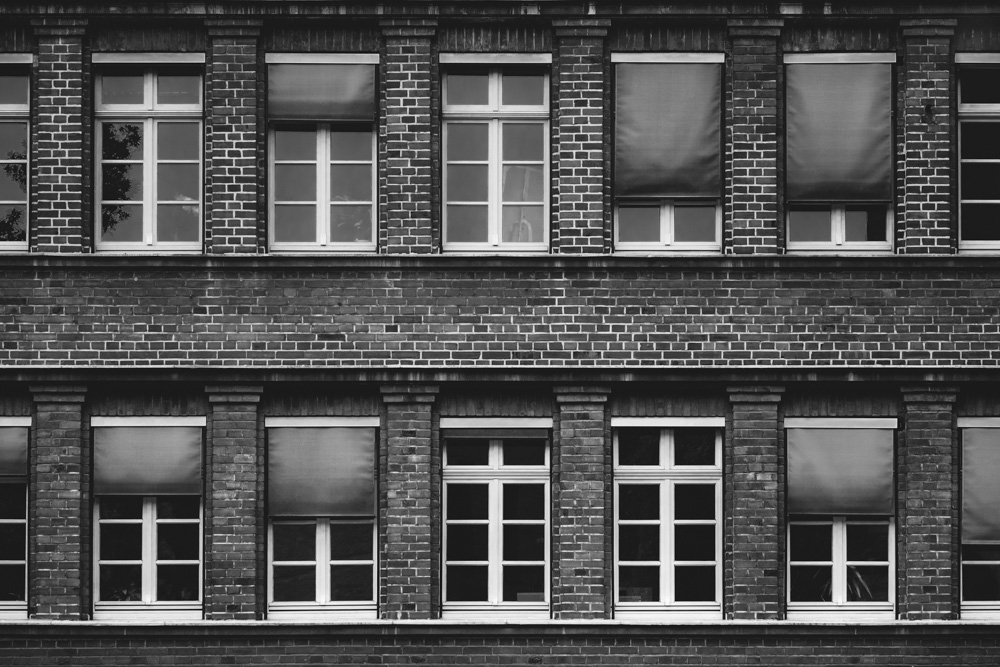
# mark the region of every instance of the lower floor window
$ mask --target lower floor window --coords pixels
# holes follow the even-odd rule
[[[721,208],[716,200],[677,200],[620,201],[617,210],[616,233],[616,249],[621,250],[649,250],[658,248],[664,250],[718,250],[720,246],[721,220]]]
[[[995,602],[1000,601],[1000,544],[962,544],[962,600],[969,602]]]
[[[788,242],[790,250],[828,250],[832,248],[847,250],[891,250],[889,231],[889,206],[884,203],[872,203],[796,204],[789,204],[788,217]]]
[[[26,502],[26,483],[4,483],[0,480],[0,612],[6,604],[19,603],[23,614],[23,604],[26,600],[26,533],[27,525]]]

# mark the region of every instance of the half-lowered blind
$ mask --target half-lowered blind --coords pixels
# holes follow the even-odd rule
[[[375,116],[375,66],[366,64],[270,64],[268,68],[267,110],[269,118],[282,120],[343,121],[372,121]]]
[[[795,63],[786,66],[786,96],[787,198],[800,201],[843,201],[888,200],[891,196],[891,98],[892,94],[891,65],[886,63]]]
[[[845,514],[882,515],[891,514],[893,509],[893,431],[888,429],[787,429],[788,513],[793,514]]]
[[[374,514],[374,476],[375,428],[318,427],[268,428],[268,497],[269,511],[272,516],[370,516]]]
[[[0,427],[0,477],[25,477],[27,473],[27,457],[28,427]]]
[[[197,495],[202,494],[202,427],[129,426],[125,427],[94,427],[94,489],[96,494]]]
[[[627,197],[718,197],[720,192],[721,64],[703,63],[618,63],[615,69],[615,148],[614,179],[616,196]]]
[[[962,542],[1000,542],[1000,468],[1000,429],[969,428],[962,431],[963,446]]]

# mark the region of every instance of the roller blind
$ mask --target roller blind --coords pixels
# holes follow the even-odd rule
[[[375,116],[375,66],[363,64],[270,64],[268,68],[268,86],[267,109],[270,118],[283,120],[342,121],[372,121]]]
[[[96,494],[122,494],[167,495],[175,494],[198,495],[202,494],[202,427],[94,427],[94,488]]]
[[[790,200],[807,201],[883,201],[891,198],[891,95],[891,65],[887,63],[808,64],[797,63],[786,65],[786,96],[787,195]]]
[[[616,195],[630,197],[719,197],[720,190],[721,64],[701,63],[621,63],[616,65],[615,102],[615,148],[614,179]]]
[[[969,428],[962,431],[963,439],[963,475],[962,542],[1000,542],[1000,429]]]
[[[308,428],[268,428],[268,500],[270,514],[274,516],[370,516],[374,514],[374,476],[375,428],[312,427]]]
[[[0,477],[23,477],[27,475],[27,457],[28,427],[0,427]]]
[[[788,512],[792,514],[847,514],[882,515],[891,514],[893,509],[893,432],[888,429],[787,429],[787,444]]]
[[[521,428],[502,429],[490,428],[459,428],[455,429],[448,429],[446,433],[447,438],[520,439],[532,439],[547,438],[549,432],[545,429]]]

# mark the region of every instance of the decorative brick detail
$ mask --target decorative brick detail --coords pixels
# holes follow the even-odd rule
[[[205,564],[204,601],[205,617],[210,620],[252,620],[259,617],[262,610],[258,605],[266,598],[260,572],[263,537],[263,445],[259,437],[258,405],[262,388],[258,386],[207,386],[206,390],[211,408],[208,456],[206,461],[205,534]]]
[[[726,561],[724,607],[726,617],[732,619],[777,619],[784,609],[782,534],[784,503],[780,467],[782,438],[780,433],[779,406],[783,389],[779,387],[730,387],[729,394],[732,410],[732,424],[724,458],[725,478],[731,481],[730,488],[724,490],[724,553],[730,554]]]
[[[727,141],[725,218],[731,225],[731,246],[727,251],[733,254],[772,254],[780,252],[779,223],[778,96],[777,85],[781,63],[778,41],[783,23],[779,20],[734,20],[728,25],[731,44],[731,82],[727,103],[727,127],[730,134]]]
[[[82,410],[86,388],[81,386],[31,386],[34,401],[33,442],[29,460],[30,475],[29,490],[29,614],[35,619],[80,620],[86,612],[83,596],[88,583],[88,551],[85,547],[90,533],[89,498],[89,457],[86,451]]]
[[[897,469],[899,486],[898,505],[899,524],[897,528],[899,617],[908,620],[921,620],[957,618],[958,604],[959,517],[957,432],[954,411],[958,391],[947,386],[903,387],[905,413]]]
[[[441,510],[432,488],[440,466],[440,457],[434,455],[432,418],[438,387],[430,385],[384,385],[381,390],[387,413],[384,460],[380,465],[382,472],[380,515],[382,553],[380,561],[380,610],[383,619],[429,619],[434,615],[437,604],[432,593],[437,582],[439,566],[436,554],[438,526],[433,525],[432,516],[440,517]]]
[[[38,43],[37,65],[33,77],[35,112],[31,158],[31,185],[32,201],[29,224],[29,235],[35,251],[46,253],[78,253],[84,251],[84,219],[85,215],[84,178],[87,158],[84,141],[84,114],[87,84],[84,66],[83,38],[87,21],[83,19],[52,19],[32,20]]]
[[[211,46],[208,67],[208,96],[206,100],[208,147],[206,172],[209,188],[208,217],[208,252],[213,254],[258,253],[258,136],[258,103],[260,68],[258,61],[259,20],[207,20]]]
[[[436,31],[436,22],[423,20],[390,20],[382,24],[385,41],[385,52],[381,101],[384,122],[380,124],[380,171],[383,175],[379,188],[380,244],[385,253],[429,253],[435,251],[433,231],[432,200],[433,143],[431,129],[432,107],[432,78],[435,74],[432,40]]]
[[[594,19],[572,20],[554,20],[557,47],[556,63],[558,82],[554,104],[558,151],[552,158],[552,171],[557,183],[555,219],[558,228],[558,253],[602,253],[606,251],[604,191],[605,138],[604,109],[608,79],[605,67],[604,47],[609,21]]]
[[[952,101],[952,56],[951,39],[957,22],[953,20],[904,20],[905,61],[901,75],[905,85],[903,166],[904,174],[903,213],[904,225],[900,251],[907,254],[953,253],[957,246],[957,212],[951,210],[952,198],[953,163],[951,138],[954,132],[954,105]]]
[[[555,619],[592,619],[609,618],[611,609],[612,551],[610,524],[610,464],[609,431],[606,410],[610,389],[602,387],[557,387],[555,396],[559,412],[556,438],[557,448],[553,461],[553,486],[552,515],[554,519],[552,546],[553,587],[552,610]]]

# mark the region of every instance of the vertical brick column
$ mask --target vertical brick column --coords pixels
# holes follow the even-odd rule
[[[440,506],[432,491],[436,462],[440,466],[440,457],[434,455],[432,440],[434,403],[439,387],[428,385],[385,385],[381,389],[387,415],[384,453],[380,456],[382,473],[380,519],[382,534],[380,608],[383,619],[427,619],[432,617],[437,604],[432,593],[439,568],[435,552],[436,541],[434,515],[440,520]]]
[[[725,203],[726,218],[731,226],[731,246],[729,250],[732,254],[771,254],[780,252],[779,226],[778,87],[781,58],[778,41],[780,37],[782,24],[781,20],[733,20],[728,24],[731,43],[731,83],[727,107],[729,134],[726,156],[728,178]]]
[[[432,42],[437,27],[433,20],[386,20],[382,26],[385,43],[383,90],[381,97],[384,121],[380,126],[380,181],[379,200],[380,222],[380,243],[385,253],[429,253],[434,251],[432,208],[432,165],[433,150],[431,128],[432,99],[431,86],[434,74]]]
[[[552,555],[553,581],[552,608],[556,619],[593,619],[608,618],[611,607],[611,549],[609,527],[608,486],[610,479],[610,461],[606,412],[609,388],[586,387],[557,387],[555,396],[558,409],[557,441],[558,453],[553,462],[553,534]]]
[[[604,150],[607,134],[604,124],[605,89],[608,83],[604,54],[605,41],[610,21],[597,19],[556,19],[554,23],[557,46],[557,61],[558,93],[554,103],[558,150],[552,157],[552,170],[557,179],[556,223],[558,227],[558,244],[556,251],[562,253],[602,253],[606,251],[606,229],[603,194],[604,176]]]
[[[211,410],[209,422],[209,448],[206,458],[205,537],[206,549],[205,558],[204,607],[206,620],[254,620],[261,610],[257,605],[265,597],[258,572],[259,550],[264,542],[259,519],[263,516],[262,469],[262,447],[258,437],[258,409],[262,388],[258,386],[207,386],[206,390]]]
[[[899,499],[897,532],[899,617],[906,620],[942,619],[955,618],[958,610],[958,538],[957,437],[954,407],[957,397],[955,389],[946,387],[903,387],[903,395],[905,412],[898,467]]]
[[[952,196],[952,164],[951,141],[955,120],[951,111],[955,108],[951,101],[952,81],[951,40],[955,30],[956,20],[902,20],[906,56],[899,75],[905,85],[903,166],[904,172],[903,214],[904,222],[901,250],[907,254],[952,253],[957,246],[958,216],[951,210]]]
[[[83,43],[86,19],[46,18],[32,20],[38,43],[38,62],[33,79],[36,101],[31,161],[32,165],[31,184],[32,200],[29,228],[38,253],[78,253],[84,251],[84,173],[89,157],[85,154],[84,131],[84,111],[86,82],[84,74]]]
[[[257,61],[260,21],[242,19],[208,20],[207,25],[211,45],[208,67],[208,95],[206,101],[208,146],[206,158],[206,174],[209,185],[206,222],[209,226],[208,252],[214,254],[244,254],[258,252],[258,83],[261,71]]]
[[[735,387],[728,389],[732,412],[731,438],[727,443],[727,454],[724,458],[725,478],[729,488],[724,490],[725,554],[729,555],[725,567],[725,615],[731,619],[776,619],[783,608],[783,572],[782,551],[783,501],[779,471],[780,445],[779,405],[782,391],[780,387]]]
[[[84,575],[89,551],[89,458],[85,450],[84,430],[82,410],[86,389],[79,386],[31,386],[34,401],[33,446],[30,457],[29,506],[29,612],[33,618],[79,620],[87,611],[84,601],[84,586],[89,583]]]

